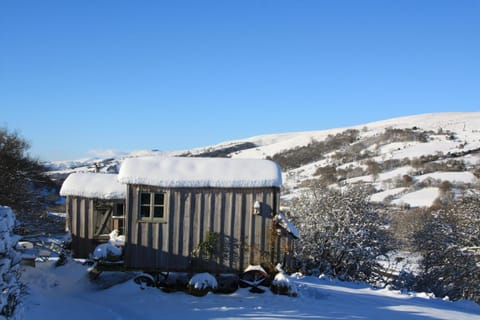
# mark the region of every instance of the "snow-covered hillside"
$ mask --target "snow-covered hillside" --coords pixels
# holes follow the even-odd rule
[[[321,170],[330,167],[336,168],[331,184],[338,185],[364,183],[373,185],[379,194],[372,195],[372,201],[382,201],[393,205],[427,206],[433,203],[438,194],[438,187],[441,182],[448,181],[455,187],[467,189],[478,183],[480,156],[480,112],[452,112],[417,115],[358,125],[353,127],[316,131],[286,133],[265,135],[221,143],[213,146],[169,152],[155,151],[136,151],[129,154],[107,159],[87,159],[75,161],[57,161],[46,164],[52,169],[49,173],[62,179],[71,171],[93,171],[96,167],[105,172],[116,172],[124,158],[152,155],[189,156],[220,156],[236,158],[253,158],[258,159],[271,158],[279,162],[283,170],[283,199],[287,200],[296,196],[303,186],[325,178]],[[378,168],[378,172],[372,172],[372,160]],[[288,161],[288,165],[282,164],[282,159]],[[430,188],[422,193],[418,191],[425,188]],[[345,138],[352,139],[345,144]]]

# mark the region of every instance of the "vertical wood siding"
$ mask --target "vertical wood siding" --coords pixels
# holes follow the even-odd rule
[[[66,201],[67,221],[66,223],[72,235],[72,251],[75,258],[88,258],[89,255],[95,248],[92,242],[91,231],[91,223],[93,216],[92,206],[89,199],[77,197],[68,196]]]
[[[279,262],[280,243],[274,235],[273,216],[278,210],[278,188],[227,189],[219,188],[178,188],[166,189],[134,185],[128,185],[126,228],[127,241],[125,251],[125,261],[128,268],[162,271],[191,271],[230,272],[241,271],[250,264],[259,264],[265,262]],[[139,195],[140,190],[150,192],[166,192],[169,199],[166,223],[138,221]],[[219,235],[218,255],[209,261],[206,257],[197,258],[193,253],[206,238],[209,232],[214,232]],[[253,215],[253,207],[256,200],[262,203],[262,211],[260,215]]]
[[[98,244],[103,241],[96,238],[95,235],[96,231],[100,228],[102,219],[97,213],[95,209],[95,199],[71,196],[67,196],[66,205],[67,217],[66,226],[70,231],[72,235],[72,250],[75,258],[88,258]],[[113,223],[110,219],[106,228],[108,232],[113,226]],[[115,202],[104,202],[109,205],[113,206]]]

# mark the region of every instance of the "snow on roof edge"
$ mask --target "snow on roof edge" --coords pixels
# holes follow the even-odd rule
[[[121,166],[118,178],[119,181],[126,184],[134,184],[149,185],[163,187],[237,187],[241,188],[264,187],[280,187],[282,183],[281,170],[277,163],[269,160],[249,159],[215,158],[187,157],[176,157],[155,156],[151,157],[131,158],[125,159]]]
[[[110,174],[86,172],[80,173],[73,173],[69,175],[62,185],[60,192],[60,196],[76,196],[90,198],[95,198],[108,200],[115,199],[126,199],[126,186],[118,181],[116,174]]]
[[[296,227],[293,224],[287,217],[283,212],[279,212],[274,218],[278,225],[280,226],[293,236],[294,238],[299,239],[300,239],[300,234]]]

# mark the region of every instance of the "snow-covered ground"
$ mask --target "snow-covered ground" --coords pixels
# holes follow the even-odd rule
[[[55,268],[53,262],[37,263],[37,268],[25,267],[21,280],[27,284],[28,294],[24,299],[24,319],[67,319],[71,320],[98,319],[271,319],[440,319],[472,320],[480,319],[480,306],[472,302],[452,302],[434,298],[424,294],[406,294],[386,289],[374,289],[362,284],[348,283],[313,277],[289,277],[298,287],[298,297],[291,297],[275,295],[269,291],[263,294],[250,293],[248,289],[240,289],[232,294],[216,294],[210,293],[203,297],[195,297],[182,292],[166,293],[156,288],[141,288],[131,280],[127,280],[125,273],[113,273],[104,275],[102,283],[91,283],[86,274],[86,266],[71,260],[67,265]],[[121,282],[109,287],[112,281]]]
[[[391,189],[384,191],[379,192],[371,195],[370,197],[370,201],[375,202],[380,202],[384,201],[386,197],[398,195],[406,190],[406,188],[393,188],[395,189]]]
[[[432,179],[442,181],[448,181],[452,183],[474,183],[479,180],[470,172],[433,172],[435,173],[423,174],[425,175],[416,176],[416,181],[423,181],[427,179]]]
[[[374,122],[346,128],[337,128],[328,130],[300,132],[274,135],[257,136],[235,142],[252,142],[259,146],[253,149],[249,149],[236,153],[233,157],[259,158],[263,158],[267,156],[272,156],[279,152],[301,146],[306,146],[314,140],[320,141],[325,139],[329,135],[334,135],[349,129],[356,129],[362,131],[362,135],[367,136],[373,136],[382,132],[387,128],[410,128],[415,127],[425,130],[430,130],[436,132],[441,129],[447,136],[447,132],[456,132],[458,141],[445,143],[445,140],[440,141],[436,139],[427,144],[413,143],[399,144],[394,148],[399,152],[394,152],[392,156],[399,159],[406,157],[414,157],[425,154],[434,154],[439,151],[443,152],[447,152],[458,149],[462,143],[468,142],[468,146],[463,149],[472,149],[480,147],[480,112],[472,112],[468,113],[456,112],[449,112],[445,113],[437,113],[417,115],[403,117]],[[226,143],[224,143],[213,147],[219,148]]]
[[[392,201],[393,204],[396,204],[401,206],[405,205],[409,205],[411,207],[430,207],[439,196],[439,189],[434,187],[425,188],[420,190],[408,193]]]

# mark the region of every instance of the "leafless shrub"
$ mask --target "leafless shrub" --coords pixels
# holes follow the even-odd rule
[[[307,146],[299,147],[276,154],[269,159],[276,161],[282,168],[284,170],[295,168],[319,160],[324,159],[325,155],[341,148],[349,145],[358,140],[359,130],[350,129],[335,135],[330,135],[323,141],[313,141],[309,144]]]

